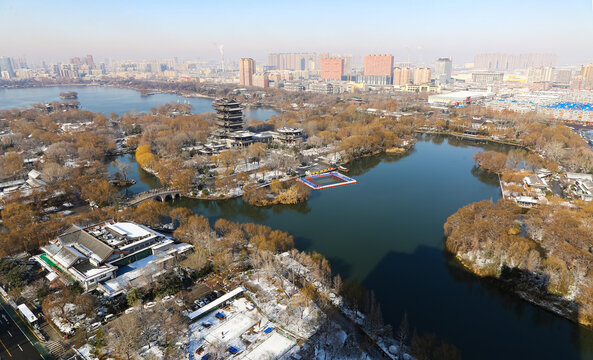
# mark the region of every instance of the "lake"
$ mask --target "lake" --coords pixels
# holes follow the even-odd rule
[[[437,136],[422,136],[412,151],[402,155],[382,155],[365,158],[348,165],[351,170],[348,174],[358,180],[357,184],[314,192],[307,203],[291,206],[253,207],[238,199],[218,201],[206,201],[187,199],[176,200],[173,206],[186,206],[214,221],[218,216],[240,222],[256,222],[289,232],[295,237],[295,244],[300,250],[320,252],[330,260],[334,271],[341,274],[344,279],[357,279],[367,288],[374,291],[382,307],[385,320],[397,329],[403,315],[407,313],[411,328],[420,332],[434,332],[460,349],[464,359],[593,359],[593,332],[528,303],[500,289],[497,284],[475,277],[461,268],[456,261],[443,251],[443,224],[457,209],[471,202],[487,199],[497,200],[500,196],[497,178],[474,169],[472,157],[478,150],[509,150],[498,145],[478,145],[467,141]],[[121,114],[132,109],[147,111],[158,104],[178,100],[176,95],[160,94],[142,98],[137,91],[108,87],[54,87],[46,88],[0,90],[0,109],[25,106],[31,103],[58,100],[58,93],[65,91],[78,91],[82,109]],[[138,193],[161,185],[155,177],[138,168],[132,153],[118,157],[131,165],[130,175],[138,183],[127,189],[127,193]],[[196,112],[211,111],[210,99],[190,99]],[[264,120],[275,112],[261,109],[255,113]]]
[[[102,86],[58,86],[52,87],[12,89],[0,89],[0,110],[15,108],[27,107],[34,103],[44,103],[54,101],[66,101],[59,98],[61,92],[74,91],[78,93],[78,100],[80,104],[80,109],[95,112],[102,112],[105,116],[112,112],[121,115],[132,110],[142,113],[150,112],[151,108],[170,102],[179,103],[189,102],[193,107],[192,113],[212,112],[212,99],[202,98],[186,98],[173,94],[163,93],[142,97],[138,91],[130,89]],[[265,121],[271,116],[277,114],[276,110],[264,108],[244,109],[245,120],[255,119]]]
[[[443,224],[458,208],[471,202],[487,199],[498,200],[500,196],[497,178],[474,169],[472,156],[479,150],[506,151],[510,148],[496,145],[478,145],[467,141],[437,136],[422,136],[412,151],[402,155],[382,155],[365,158],[349,164],[349,175],[358,180],[357,184],[314,192],[307,203],[291,206],[253,207],[238,199],[215,201],[188,199],[175,200],[173,205],[188,207],[214,221],[220,217],[239,222],[256,222],[289,232],[295,237],[295,246],[301,250],[320,252],[330,260],[333,270],[346,279],[357,279],[368,289],[373,290],[382,307],[385,320],[397,329],[405,311],[411,327],[419,332],[434,332],[459,348],[464,359],[521,359],[534,358],[593,359],[593,332],[530,304],[503,290],[494,282],[481,279],[468,273],[443,250]],[[124,155],[127,161],[133,164],[133,155]],[[151,175],[139,170],[140,175],[154,179]]]

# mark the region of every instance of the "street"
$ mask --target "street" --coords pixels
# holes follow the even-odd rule
[[[37,350],[33,346],[4,308],[5,304],[0,301],[0,359],[30,360],[43,359]]]

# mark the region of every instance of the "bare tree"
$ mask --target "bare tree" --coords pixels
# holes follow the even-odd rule
[[[112,321],[106,338],[108,346],[120,357],[124,357],[128,360],[133,358],[139,344],[139,333],[137,327],[136,316],[126,316],[124,315]]]
[[[407,313],[405,313],[401,324],[397,334],[398,348],[397,360],[403,360],[405,355],[405,348],[408,340],[409,334],[409,326],[407,318]]]

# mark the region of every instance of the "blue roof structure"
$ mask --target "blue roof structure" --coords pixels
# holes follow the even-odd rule
[[[585,111],[593,111],[593,104],[589,103],[581,103],[565,102],[561,102],[555,104],[544,106],[545,108],[556,109],[574,110]]]
[[[223,319],[227,316],[222,312],[217,312],[215,315],[215,317],[221,319]]]

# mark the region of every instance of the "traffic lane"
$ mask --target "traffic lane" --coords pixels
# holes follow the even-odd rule
[[[2,305],[0,308],[0,356],[4,359],[25,360],[32,359],[32,360],[43,359],[39,353],[33,346],[15,323],[10,317]]]

